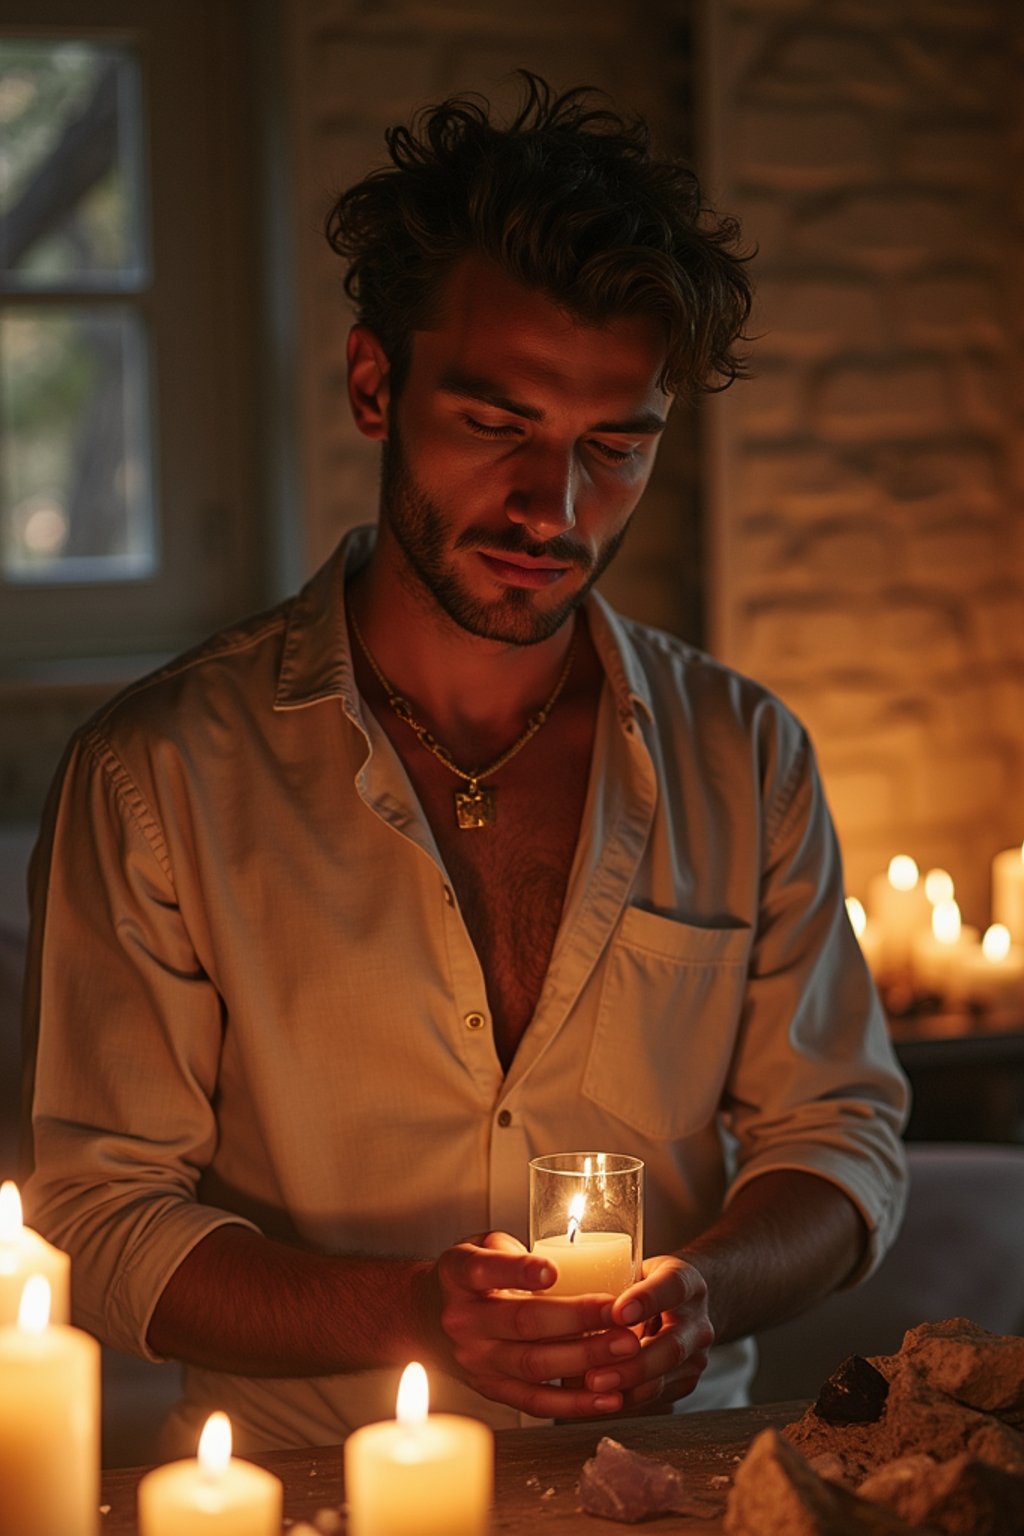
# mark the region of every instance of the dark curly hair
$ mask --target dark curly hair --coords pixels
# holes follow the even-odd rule
[[[695,173],[681,163],[653,158],[647,124],[615,113],[602,95],[582,86],[556,95],[542,78],[521,69],[523,95],[519,110],[506,128],[491,123],[489,102],[477,96],[453,97],[385,133],[391,162],[342,193],[325,220],[328,243],[349,263],[344,283],[360,320],[375,332],[389,357],[395,393],[405,378],[412,332],[426,327],[437,314],[440,292],[455,263],[472,252],[490,258],[521,284],[541,291],[574,317],[595,325],[615,316],[642,313],[662,318],[669,348],[661,383],[668,392],[682,397],[725,387],[746,370],[736,348],[751,307],[751,288],[738,247],[739,225],[706,209]]]

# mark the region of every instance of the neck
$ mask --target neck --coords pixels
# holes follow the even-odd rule
[[[417,717],[458,757],[457,742],[503,745],[523,727],[528,716],[545,703],[567,659],[577,624],[573,616],[551,637],[527,646],[486,639],[467,632],[436,607],[426,611],[390,586],[382,590],[371,561],[348,585],[347,603],[366,645],[391,688],[407,699]],[[359,668],[360,685],[369,697],[376,691],[367,675],[369,668]],[[362,662],[359,644],[353,643],[353,654]]]

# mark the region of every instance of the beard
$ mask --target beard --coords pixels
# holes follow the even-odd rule
[[[523,525],[511,524],[497,530],[469,526],[453,537],[452,523],[441,504],[432,500],[415,482],[406,461],[392,416],[390,438],[382,445],[381,518],[404,555],[410,580],[419,598],[433,601],[455,625],[478,637],[513,645],[535,645],[555,634],[582,603],[618,551],[628,530],[629,519],[594,554],[566,533],[542,542],[532,539]],[[480,549],[493,554],[512,553],[564,562],[583,579],[564,598],[549,607],[538,604],[538,589],[511,587],[489,602],[475,596],[460,578],[449,558],[454,551]]]

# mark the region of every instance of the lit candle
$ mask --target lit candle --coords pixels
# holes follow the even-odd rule
[[[888,973],[906,971],[910,964],[914,939],[921,932],[928,932],[931,910],[916,862],[908,855],[897,855],[890,862],[886,874],[873,877],[868,886],[867,912],[881,936],[879,964]]]
[[[994,924],[1001,924],[1009,930],[1012,942],[1018,945],[1024,944],[1024,843],[1021,848],[1004,850],[996,855],[992,867],[992,916]]]
[[[951,875],[946,871],[940,868],[933,868],[927,872],[924,878],[924,889],[926,897],[933,907],[941,903],[955,900],[955,887]]]
[[[968,956],[965,963],[964,990],[969,1002],[992,1012],[1024,1020],[1024,946],[1012,944],[1009,929],[1003,924],[994,924],[987,929],[977,950]]]
[[[50,1285],[44,1276],[31,1276],[25,1283],[15,1325],[0,1327],[0,1530],[24,1536],[96,1536],[99,1526],[100,1463],[100,1346],[90,1335],[63,1325],[49,1323]]]
[[[978,944],[978,929],[963,925],[958,904],[950,900],[937,903],[932,911],[931,932],[915,935],[912,951],[912,968],[915,987],[921,993],[938,997],[948,1003],[964,1001],[967,956]]]
[[[405,1368],[398,1393],[395,1420],[365,1425],[349,1435],[344,1444],[345,1490],[348,1509],[348,1536],[486,1536],[493,1488],[493,1434],[483,1422],[448,1414],[428,1415],[428,1382],[424,1367],[414,1362]]]
[[[881,975],[883,970],[883,951],[882,936],[876,925],[868,921],[864,906],[857,897],[847,897],[846,908],[852,929],[872,974],[877,977]]]
[[[49,1283],[51,1299],[49,1315],[54,1324],[66,1324],[69,1320],[70,1259],[68,1255],[49,1244],[37,1233],[23,1224],[21,1199],[16,1184],[6,1180],[0,1187],[0,1326],[15,1324],[25,1283],[30,1275],[42,1275]]]
[[[534,1253],[553,1260],[557,1271],[556,1281],[542,1293],[547,1296],[573,1296],[594,1293],[618,1295],[634,1281],[632,1242],[628,1233],[609,1231],[583,1231],[582,1225],[586,1204],[585,1194],[578,1193],[570,1199],[566,1234],[538,1238],[531,1249]]]
[[[208,1418],[200,1438],[197,1457],[162,1465],[143,1477],[138,1486],[138,1518],[139,1536],[280,1536],[282,1517],[283,1489],[280,1480],[268,1471],[233,1456],[230,1419],[219,1411]]]

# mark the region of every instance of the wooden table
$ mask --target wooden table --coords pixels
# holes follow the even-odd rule
[[[780,1426],[795,1419],[806,1405],[792,1403],[687,1415],[665,1416],[499,1432],[496,1436],[496,1496],[491,1528],[494,1536],[535,1536],[546,1531],[563,1536],[599,1536],[603,1533],[623,1533],[625,1526],[579,1513],[575,1486],[582,1466],[603,1434],[609,1434],[631,1449],[662,1459],[685,1471],[699,1517],[666,1516],[642,1525],[643,1532],[685,1532],[687,1536],[711,1536],[722,1531],[721,1517],[728,1489],[722,1478],[730,1478],[753,1437],[766,1426]],[[333,1447],[276,1452],[253,1458],[277,1474],[283,1482],[285,1520],[311,1519],[322,1508],[337,1509],[343,1501],[341,1449]],[[136,1486],[144,1468],[106,1471],[102,1484],[102,1536],[136,1536]]]

